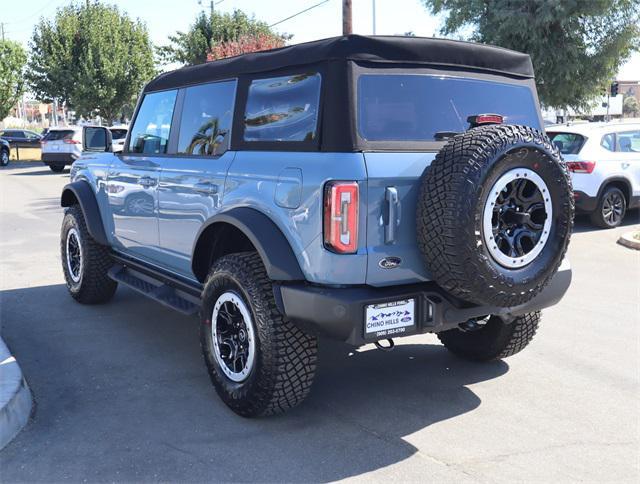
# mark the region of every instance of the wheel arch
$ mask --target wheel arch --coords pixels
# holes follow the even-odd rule
[[[603,194],[607,188],[611,187],[615,187],[620,189],[623,193],[625,197],[627,206],[629,206],[631,202],[633,194],[631,184],[629,180],[623,177],[611,177],[604,180],[601,185],[598,194],[598,200],[600,200]]]
[[[89,233],[94,240],[102,245],[109,245],[104,228],[98,205],[95,194],[87,181],[77,181],[66,185],[63,189],[60,202],[62,207],[68,207],[78,204],[82,211]]]
[[[196,238],[192,252],[192,271],[200,282],[204,282],[212,263],[220,257],[230,253],[255,250],[260,255],[270,279],[281,281],[300,281],[305,279],[297,259],[288,241],[280,229],[268,216],[257,210],[245,207],[239,207],[214,216],[202,226]]]

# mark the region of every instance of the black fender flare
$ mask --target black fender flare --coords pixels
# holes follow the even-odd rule
[[[207,221],[199,230],[192,251],[192,266],[196,259],[194,254],[200,249],[201,235],[212,225],[218,223],[224,223],[232,225],[244,233],[256,249],[264,264],[269,278],[278,281],[304,281],[305,279],[297,259],[288,241],[280,229],[268,216],[257,210],[245,207],[238,207],[216,215]]]
[[[95,193],[88,182],[79,180],[66,185],[63,189],[61,197],[61,207],[68,207],[78,203],[83,213],[89,234],[97,242],[102,245],[109,245],[104,228]]]
[[[626,194],[628,198],[628,204],[631,204],[633,196],[633,191],[631,183],[627,178],[620,176],[611,176],[613,177],[606,178],[601,184],[597,194],[597,201],[599,202],[601,197],[605,190],[607,186],[615,183],[619,183],[626,187]]]

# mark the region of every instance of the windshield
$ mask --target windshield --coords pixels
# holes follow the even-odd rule
[[[576,133],[554,132],[547,132],[548,136],[561,153],[566,155],[571,154],[578,154],[587,139],[583,136]]]
[[[478,114],[493,113],[503,115],[505,124],[521,124],[541,129],[536,103],[529,87],[476,79],[426,75],[376,75],[362,74],[358,82],[358,127],[361,138],[373,141],[433,141],[442,140],[448,135],[465,131],[470,127],[466,117]]]

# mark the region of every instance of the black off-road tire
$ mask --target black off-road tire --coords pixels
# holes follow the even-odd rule
[[[423,176],[417,210],[417,231],[418,245],[427,266],[436,282],[447,291],[463,300],[478,304],[505,307],[511,307],[526,303],[534,297],[547,285],[558,269],[567,249],[573,224],[574,202],[569,175],[557,149],[544,134],[530,127],[511,125],[492,125],[473,129],[452,138],[438,154]],[[549,189],[553,212],[552,221],[544,248],[529,264],[517,269],[503,266],[494,260],[484,243],[483,226],[483,209],[493,186],[504,173],[517,168],[526,168],[541,177]]]
[[[4,167],[8,166],[10,159],[10,155],[9,150],[3,148],[3,149],[0,150],[0,166]]]
[[[271,282],[259,255],[254,252],[228,254],[214,263],[206,281],[202,297],[201,328],[201,346],[206,365],[213,384],[221,399],[235,412],[244,417],[257,417],[284,412],[302,402],[310,391],[315,373],[317,357],[317,338],[305,333],[282,315],[276,305]],[[230,291],[238,295],[249,309],[253,320],[253,330],[257,336],[254,366],[244,381],[240,382],[233,381],[225,375],[213,354],[212,317],[214,305],[221,294]]]
[[[88,232],[83,213],[78,205],[74,205],[66,209],[61,231],[61,256],[64,275],[68,291],[74,299],[83,304],[98,304],[107,302],[112,298],[117,288],[117,283],[108,277],[108,272],[113,264],[108,248],[96,242]],[[82,265],[79,281],[74,281],[70,273],[66,250],[67,234],[72,228],[76,230],[80,238]]]
[[[65,167],[65,165],[63,164],[59,164],[53,163],[48,165],[51,171],[55,173],[61,173],[64,171]]]
[[[610,186],[604,190],[598,201],[596,210],[590,214],[590,219],[594,225],[600,228],[609,229],[618,227],[622,222],[626,213],[627,204],[625,195],[620,189],[614,186]],[[614,198],[620,202],[622,214],[611,223],[605,218],[604,211],[605,209],[604,204],[612,197],[616,197]]]
[[[458,329],[454,329],[438,333],[438,337],[447,349],[456,355],[467,360],[483,362],[502,359],[513,355],[521,351],[531,342],[538,328],[541,317],[540,312],[532,312],[521,316],[509,323],[503,322],[499,317],[491,316],[486,324],[481,328],[474,331],[464,332]]]

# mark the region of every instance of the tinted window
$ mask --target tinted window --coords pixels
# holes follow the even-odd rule
[[[470,128],[466,117],[477,114],[492,113],[503,115],[505,123],[526,125],[540,129],[537,107],[530,89],[526,86],[507,84],[474,79],[423,75],[361,75],[358,82],[358,128],[361,137],[367,140],[386,141],[435,141],[453,133],[462,132]]]
[[[182,154],[199,155],[219,155],[227,149],[233,116],[235,81],[228,81],[186,88],[179,133],[178,152]]]
[[[616,151],[621,152],[631,152],[636,153],[640,152],[640,129],[635,131],[621,132],[617,133],[617,142]]]
[[[578,154],[586,140],[584,136],[574,133],[561,133],[547,132],[549,137],[562,154]]]
[[[255,80],[250,85],[244,121],[245,128],[244,137],[245,141],[307,141],[315,139],[317,135],[317,123],[321,76],[317,74],[302,74],[265,79]]]
[[[601,142],[601,146],[610,151],[614,151],[615,149],[615,134],[611,133],[610,133],[603,136]]]
[[[51,130],[44,136],[43,140],[48,141],[57,141],[67,139],[71,139],[74,134],[74,130]]]
[[[176,90],[146,94],[136,117],[132,130],[132,134],[130,140],[129,151],[135,153],[161,154],[166,153],[174,107],[176,98]]]
[[[14,130],[6,130],[5,132],[4,130],[3,136],[7,137],[20,138],[24,138],[24,134],[22,131]]]
[[[118,140],[126,138],[127,133],[127,129],[121,128],[123,129],[113,128],[115,129],[110,129],[110,130],[112,134],[112,140]]]

